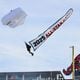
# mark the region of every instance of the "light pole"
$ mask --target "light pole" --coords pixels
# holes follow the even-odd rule
[[[72,48],[72,80],[76,79],[75,78],[75,65],[74,54],[74,46],[69,47]]]

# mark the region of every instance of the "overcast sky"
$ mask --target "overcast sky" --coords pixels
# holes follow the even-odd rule
[[[74,45],[75,47],[75,56],[79,54],[80,52],[80,35],[80,26],[79,28],[80,22],[80,18],[79,20],[80,14],[80,0],[0,0],[0,19],[1,20],[3,16],[7,14],[11,10],[19,7],[23,9],[26,13],[28,15],[23,25],[19,26],[15,28],[11,28],[7,26],[4,26],[1,21],[0,22],[0,72],[19,71],[17,72],[26,71],[57,71],[55,70],[62,71],[63,69],[67,69],[67,67],[71,64],[72,60],[72,49],[69,47]],[[34,52],[34,56],[32,57],[26,50],[26,48],[24,42],[25,41],[27,42],[35,38],[41,33],[44,31],[51,25],[66,13],[66,12],[69,8],[73,8],[73,13],[69,19],[52,35],[51,36],[47,41]],[[68,76],[67,78],[68,78],[72,76]]]

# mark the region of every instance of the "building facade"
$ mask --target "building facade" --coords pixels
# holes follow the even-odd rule
[[[0,80],[65,80],[61,72],[59,71],[42,71],[38,72],[0,72]]]

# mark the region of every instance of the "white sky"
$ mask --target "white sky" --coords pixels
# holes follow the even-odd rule
[[[12,9],[14,9],[18,7],[22,8],[27,14],[28,15],[26,19],[24,24],[15,28],[11,28],[7,26],[2,25],[1,21],[0,24],[0,70],[1,72],[10,71],[46,71],[51,70],[55,71],[57,70],[61,71],[64,69],[62,68],[67,69],[67,67],[71,64],[72,60],[71,58],[72,54],[70,46],[74,45],[75,47],[75,56],[80,53],[80,36],[79,38],[80,30],[80,26],[79,28],[80,22],[79,18],[80,16],[80,0],[0,0],[0,19]],[[40,48],[35,51],[35,55],[33,57],[27,53],[25,45],[24,42],[25,41],[27,42],[35,38],[41,33],[44,31],[51,25],[66,13],[66,12],[69,8],[73,8],[74,11],[71,17],[55,32]],[[67,77],[68,78],[72,76]]]

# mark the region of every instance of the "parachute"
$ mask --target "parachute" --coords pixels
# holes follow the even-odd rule
[[[12,28],[16,27],[23,24],[26,18],[27,14],[20,8],[15,8],[17,9],[12,10],[6,15],[1,19],[3,20],[1,20],[3,25],[6,25]]]

